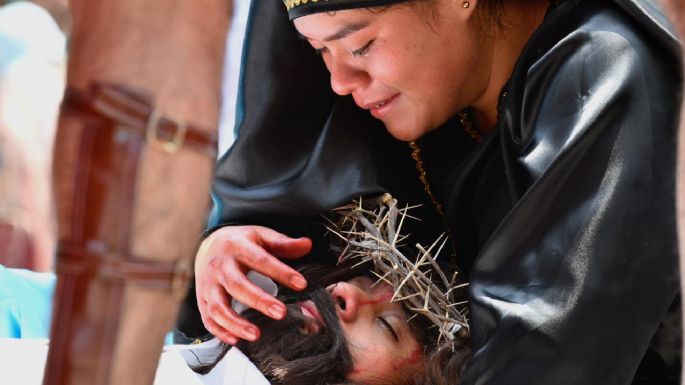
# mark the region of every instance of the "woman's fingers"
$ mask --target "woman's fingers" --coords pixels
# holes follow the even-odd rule
[[[204,325],[208,332],[220,340],[230,345],[236,345],[240,339],[220,326],[212,319],[208,317],[203,316],[202,319]]]
[[[286,310],[285,305],[250,281],[242,271],[231,268],[225,270],[221,276],[222,284],[226,291],[236,300],[250,307],[259,311],[265,315],[275,319],[281,319],[285,316]],[[251,265],[248,261],[244,264],[268,277],[269,275],[266,271],[262,271],[256,266]],[[261,268],[265,263],[260,258]],[[244,257],[249,261],[251,257]],[[261,253],[266,253],[262,249]]]
[[[312,245],[312,241],[308,238],[304,237],[298,238],[291,238],[270,229],[261,227],[260,229],[259,236],[261,240],[260,245],[270,253],[278,257],[288,259],[294,259],[302,257],[311,251]]]
[[[307,283],[303,276],[298,272],[269,253],[268,251],[254,243],[245,243],[241,249],[235,251],[235,256],[243,265],[264,275],[271,278],[277,282],[294,290],[301,290],[305,288]]]
[[[206,298],[204,306],[199,306],[203,321],[208,330],[217,337],[228,342],[235,339],[233,343],[237,342],[237,338],[254,341],[259,338],[260,332],[257,327],[237,314],[229,305],[230,301],[219,288],[218,290],[213,290]]]
[[[236,343],[238,338],[253,341],[259,338],[259,329],[236,313],[230,306],[232,298],[274,319],[282,319],[286,312],[285,305],[250,281],[245,274],[249,271],[254,270],[294,290],[303,290],[306,286],[306,281],[302,275],[281,261],[276,257],[297,258],[306,254],[311,250],[311,240],[304,238],[293,239],[267,228],[256,226],[233,226],[217,230],[204,241],[197,253],[195,266],[196,280],[196,296],[203,321],[208,331],[227,343]]]
[[[204,298],[199,296],[199,290],[197,293],[197,302],[202,321],[207,331],[222,341],[231,345],[234,345],[238,342],[239,338],[217,323],[210,314],[209,309],[209,302]]]

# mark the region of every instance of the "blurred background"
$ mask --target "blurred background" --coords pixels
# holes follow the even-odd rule
[[[48,272],[52,270],[55,240],[54,204],[51,191],[52,148],[60,102],[64,91],[70,24],[68,0],[42,0],[32,1],[0,0],[0,265],[9,268],[21,268],[39,272]],[[241,52],[250,0],[233,0],[233,18],[228,38],[224,69],[223,98],[219,132],[219,155],[223,154],[232,144],[234,137],[233,131]]]
[[[56,237],[55,204],[51,190],[51,174],[54,139],[60,105],[65,86],[69,44],[70,18],[67,0],[42,0],[34,1],[0,0],[0,338],[49,338],[52,298],[56,280],[53,271]],[[219,157],[230,147],[234,139],[233,129],[240,62],[250,0],[233,0],[233,17],[228,37],[224,68],[222,106],[219,131]]]

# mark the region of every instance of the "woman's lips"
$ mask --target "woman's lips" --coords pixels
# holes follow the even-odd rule
[[[378,103],[377,103],[370,108],[370,112],[375,118],[380,119],[387,115],[392,108],[399,94],[395,95]]]

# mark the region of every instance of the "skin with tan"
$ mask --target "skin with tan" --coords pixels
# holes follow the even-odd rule
[[[505,39],[496,25],[488,26],[478,8],[478,2],[469,2],[469,8],[464,8],[463,1],[443,0],[435,2],[432,9],[422,6],[403,5],[381,13],[360,9],[340,11],[333,14],[321,13],[295,19],[294,24],[299,33],[320,53],[331,75],[331,88],[340,95],[352,95],[356,104],[384,122],[389,132],[400,140],[414,140],[443,123],[458,111],[469,106],[473,108],[485,128],[490,128],[496,120],[496,108],[500,90],[508,78],[523,44],[542,19],[546,7],[511,7],[502,16],[504,24],[508,18],[517,19],[520,29],[509,29]]]
[[[224,50],[231,6],[231,1],[218,0],[169,1],[165,0],[70,0],[72,27],[68,73],[68,85],[84,91],[94,81],[114,82],[150,94],[158,108],[207,130],[214,130],[218,122]],[[133,222],[130,231],[131,253],[140,258],[172,261],[187,257],[196,248],[196,238],[203,225],[214,159],[184,149],[173,156],[145,147],[139,165],[138,185],[132,209]],[[133,385],[151,383],[156,366],[143,366],[153,362],[139,358],[159,356],[165,332],[171,329],[180,299],[169,292],[145,290],[132,285],[122,300],[127,302],[128,317],[117,320],[122,329],[130,332],[139,325],[144,328],[145,339],[131,338],[119,344],[111,359],[109,383]],[[60,120],[55,147],[55,166],[53,174],[60,238],[70,239],[70,218],[73,206],[83,202],[74,202],[74,164],[79,161],[75,149],[82,134],[83,121],[64,115]],[[98,360],[80,360],[72,365],[79,368],[94,367]],[[70,342],[82,345],[100,343],[99,339]],[[89,291],[96,300],[100,300],[96,286]],[[150,312],[150,302],[157,305],[156,311]],[[153,331],[146,325],[162,325]],[[89,383],[72,379],[69,383]]]
[[[549,4],[546,0],[504,2],[496,20],[489,16],[480,0],[470,1],[465,8],[463,0],[437,0],[423,5],[401,4],[380,12],[367,9],[357,9],[308,15],[293,20],[297,31],[318,51],[331,74],[331,88],[340,95],[352,95],[356,104],[383,122],[390,133],[400,140],[411,141],[436,128],[463,108],[470,107],[480,131],[488,132],[496,122],[499,93],[507,80],[524,45],[542,20]],[[292,239],[264,227],[252,226],[229,226],[216,231],[205,240],[197,255],[195,268],[198,305],[205,325],[210,332],[227,343],[234,343],[240,338],[254,341],[259,335],[259,330],[233,312],[228,306],[232,297],[276,319],[281,319],[285,311],[284,305],[248,282],[244,274],[250,270],[256,270],[293,289],[302,289],[301,276],[277,259],[301,257],[310,251],[311,241],[307,239]]]
[[[348,376],[349,380],[362,383],[367,383],[379,379],[392,383],[417,373],[424,360],[423,349],[413,335],[408,322],[409,314],[399,302],[390,302],[393,295],[392,287],[384,283],[376,283],[367,277],[357,277],[348,281],[336,283],[327,288],[336,303],[336,309],[355,364],[353,371]],[[304,315],[312,318],[312,331],[318,331],[323,321],[312,301],[298,303]]]
[[[355,368],[348,378],[353,381],[366,382],[376,379],[384,379],[391,382],[406,377],[423,362],[423,350],[412,334],[407,322],[408,314],[399,302],[389,302],[393,294],[392,288],[386,284],[373,285],[373,281],[367,277],[359,277],[345,283],[340,283],[330,288],[334,298],[344,299],[345,308],[337,310],[355,362]]]

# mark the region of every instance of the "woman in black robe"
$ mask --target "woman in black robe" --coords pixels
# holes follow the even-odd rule
[[[412,233],[425,243],[444,230],[450,234],[454,259],[471,281],[470,291],[473,356],[461,384],[586,384],[677,383],[679,357],[677,293],[678,287],[674,200],[675,126],[680,88],[679,46],[657,6],[651,1],[628,0],[504,1],[428,1],[369,0],[287,1],[291,24],[281,3],[254,0],[248,29],[238,109],[237,142],[218,164],[213,193],[215,204],[207,234],[196,261],[197,302],[205,328],[227,342],[258,337],[259,331],[226,310],[231,296],[279,317],[280,302],[254,290],[243,278],[248,269],[258,270],[295,289],[298,275],[275,258],[297,258],[322,245],[319,214],[359,196],[389,192],[404,202],[423,203],[422,222]],[[350,49],[346,58],[342,41],[325,40],[325,24],[354,12],[368,12],[375,21],[410,11],[416,14],[416,22],[401,25],[412,33],[422,22],[443,39],[445,17],[456,29],[477,21],[483,29],[476,42],[455,38],[464,65],[441,83],[426,82],[427,94],[439,94],[425,120],[408,121],[420,113],[393,120],[384,110],[403,110],[391,91],[384,100],[362,100],[364,85],[352,84],[341,70],[365,71],[361,63],[383,54],[383,44],[392,44],[392,37]],[[413,70],[418,75],[434,72],[444,75],[451,49],[433,50]],[[194,295],[190,295],[178,327],[188,335],[202,334]],[[498,37],[511,37],[510,54],[469,61],[468,56],[485,57]],[[471,87],[485,73],[503,75],[488,82],[486,104]],[[322,52],[323,61],[314,55],[310,44]],[[361,108],[371,109],[384,125]],[[365,27],[348,33],[364,34]]]

